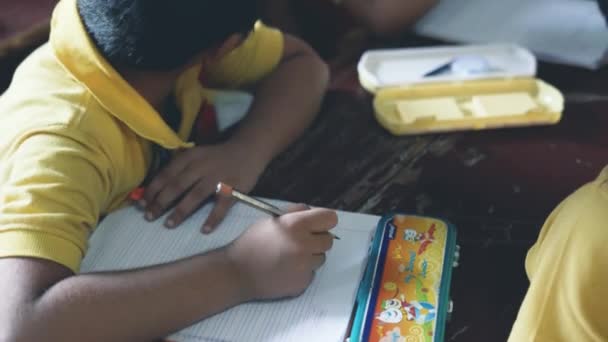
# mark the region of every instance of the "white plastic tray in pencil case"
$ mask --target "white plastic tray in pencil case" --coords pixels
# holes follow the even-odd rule
[[[359,79],[364,88],[375,94],[374,107],[376,117],[380,124],[392,133],[398,135],[427,133],[460,130],[473,130],[558,123],[561,118],[564,105],[563,95],[554,87],[535,77],[536,71],[536,59],[529,51],[516,45],[481,45],[399,49],[368,51],[362,57],[358,66]]]

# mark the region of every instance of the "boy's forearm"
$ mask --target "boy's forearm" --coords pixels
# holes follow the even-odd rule
[[[258,85],[255,95],[255,99],[250,112],[244,120],[231,141],[240,144],[254,153],[265,163],[270,162],[273,158],[301,135],[314,119],[319,109],[324,94],[327,88],[329,75],[326,65],[313,51],[296,54],[286,58],[270,76]]]
[[[238,274],[224,255],[223,249],[166,265],[139,270],[113,273],[84,274],[67,278],[53,286],[39,298],[29,303],[24,303],[18,311],[20,319],[10,323],[16,341],[149,341],[160,338],[200,320],[247,300]]]

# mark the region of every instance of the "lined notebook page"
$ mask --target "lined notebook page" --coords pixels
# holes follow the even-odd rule
[[[341,238],[327,255],[327,261],[316,273],[314,281],[304,294],[297,298],[271,302],[251,303],[240,305],[205,320],[173,335],[171,339],[178,342],[215,342],[270,341],[282,342],[295,341],[335,342],[344,340],[354,303],[357,289],[363,273],[371,238],[380,217],[354,213],[338,212],[339,225],[332,231]],[[80,269],[82,273],[106,270],[122,270],[168,262],[223,246],[240,235],[249,225],[267,215],[238,203],[231,211],[220,227],[212,235],[202,235],[199,230],[211,207],[206,205],[175,231],[162,228],[162,219],[151,224],[142,219],[142,213],[133,208],[127,208],[106,217],[92,236],[89,250]],[[273,201],[278,207],[286,207],[286,202]]]

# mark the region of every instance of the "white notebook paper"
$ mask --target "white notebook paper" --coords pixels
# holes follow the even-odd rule
[[[523,46],[534,52],[541,59],[548,61],[574,65],[594,69],[602,65],[608,48],[608,29],[596,2],[591,0],[441,0],[438,5],[419,21],[414,28],[420,34],[456,42],[469,43],[515,43]]]
[[[338,212],[339,225],[332,231],[342,239],[334,242],[334,246],[327,255],[327,262],[316,273],[314,281],[304,294],[296,298],[272,302],[249,303],[235,307],[198,323],[173,335],[170,339],[177,342],[281,342],[298,341],[333,342],[344,341],[353,307],[358,286],[363,274],[372,235],[379,220],[379,216],[342,212]],[[202,235],[199,230],[204,218],[209,214],[210,206],[204,207],[175,231],[162,228],[162,219],[154,223],[148,223],[142,217],[142,213],[133,208],[123,209],[105,218],[93,235],[90,241],[90,248],[82,264],[81,272],[128,269],[168,262],[223,246],[240,235],[248,226],[266,214],[237,203],[219,228],[212,235]],[[272,201],[280,207],[286,207],[286,202]]]

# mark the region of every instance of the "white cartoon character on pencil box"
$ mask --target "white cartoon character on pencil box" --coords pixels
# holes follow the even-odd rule
[[[425,302],[413,301],[409,302],[406,300],[404,295],[400,295],[400,298],[393,298],[383,301],[382,306],[383,310],[377,317],[377,319],[385,323],[397,323],[401,322],[405,314],[406,319],[409,321],[415,321],[416,323],[421,325],[434,320],[436,316],[436,309],[432,304]]]

